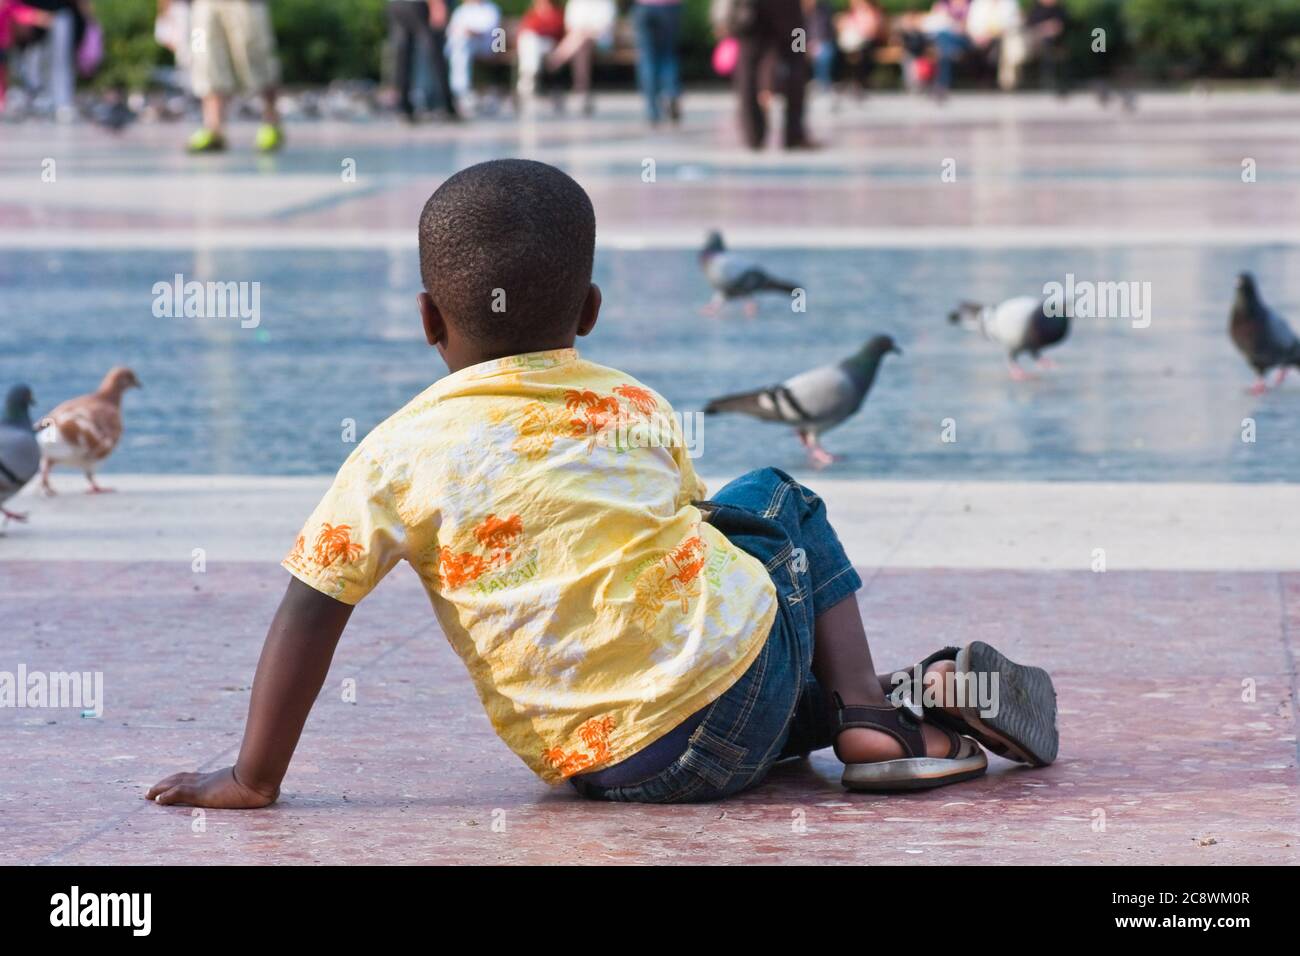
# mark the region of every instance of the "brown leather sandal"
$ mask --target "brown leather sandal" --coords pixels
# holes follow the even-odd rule
[[[1056,695],[1050,675],[1043,669],[1015,663],[984,642],[976,641],[963,648],[948,647],[934,653],[918,664],[922,675],[931,664],[943,660],[954,660],[958,676],[974,675],[975,687],[982,692],[987,689],[993,699],[985,702],[972,701],[960,708],[963,717],[957,718],[938,708],[922,707],[925,720],[948,731],[970,735],[991,752],[1008,759],[1036,766],[1046,766],[1055,761],[1059,748]]]
[[[835,726],[836,733],[849,728],[865,728],[885,733],[899,742],[905,754],[904,758],[868,763],[847,763],[842,776],[842,785],[850,790],[891,791],[929,789],[981,776],[987,768],[987,758],[976,743],[945,728],[941,728],[951,743],[945,757],[927,757],[920,716],[917,710],[891,705],[844,705],[837,693],[834,699],[836,705]]]

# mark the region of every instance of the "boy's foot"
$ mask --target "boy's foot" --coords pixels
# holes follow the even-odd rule
[[[222,152],[226,149],[226,141],[221,133],[204,127],[194,132],[187,142],[186,151],[193,154]]]
[[[257,150],[264,153],[273,152],[281,148],[284,141],[283,132],[277,124],[263,123],[258,128],[255,139],[255,145]]]
[[[927,789],[974,778],[983,774],[987,767],[987,758],[974,741],[949,731],[923,723],[918,713],[886,703],[878,705],[844,705],[836,695],[836,725],[839,729],[834,750],[845,766],[841,784],[851,790],[891,791]]]
[[[855,727],[841,730],[836,739],[835,748],[838,758],[845,763],[866,763],[886,761],[906,756],[904,749],[896,738],[880,730]],[[942,757],[950,749],[950,737],[936,726],[923,722],[920,727],[925,747],[925,756]]]
[[[994,753],[1009,759],[1037,766],[1046,766],[1055,761],[1059,748],[1056,695],[1050,675],[1043,669],[1015,663],[984,642],[976,641],[961,649],[950,647],[936,652],[920,664],[926,683],[939,677],[945,681],[941,707],[924,707],[925,716],[928,721],[957,733],[970,735]],[[977,699],[969,700],[955,694],[959,687],[964,691],[973,691]],[[949,681],[948,674],[959,679]]]

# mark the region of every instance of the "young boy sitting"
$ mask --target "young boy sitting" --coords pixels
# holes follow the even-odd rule
[[[213,772],[172,774],[147,791],[156,802],[224,808],[263,807],[273,802],[352,609],[400,559],[414,566],[500,737],[544,781],[568,781],[585,797],[665,803],[717,799],[757,785],[777,760],[834,745],[850,789],[892,790],[931,787],[979,776],[988,764],[979,743],[1015,759],[1044,766],[1056,755],[1055,696],[1046,672],[1012,663],[983,643],[938,651],[898,682],[876,676],[854,593],[861,585],[815,495],[775,469],[748,473],[706,501],[667,401],[626,374],[582,360],[572,346],[596,326],[602,293],[591,283],[596,223],[589,197],[568,175],[542,163],[505,159],[472,166],[448,179],[426,203],[420,222],[422,328],[451,371],[368,435],[344,464],[283,564],[293,576],[267,637],[257,669],[243,743],[235,766]],[[626,441],[630,429],[653,423],[666,442]],[[993,688],[995,700],[958,700],[963,685]]]

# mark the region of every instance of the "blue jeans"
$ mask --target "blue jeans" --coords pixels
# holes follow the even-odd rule
[[[949,31],[943,31],[932,36],[938,55],[936,82],[937,88],[946,91],[951,88],[954,64],[968,53],[972,48],[971,42],[965,34]]]
[[[776,589],[779,610],[760,654],[740,679],[704,710],[682,753],[670,765],[645,779],[620,786],[604,787],[576,777],[571,782],[585,797],[624,802],[672,803],[716,800],[758,785],[776,761],[831,746],[834,736],[831,702],[811,673],[814,621],[821,613],[854,594],[862,585],[828,520],[822,500],[780,470],[765,469],[749,473],[723,487],[712,501],[698,503],[703,513],[730,541],[764,563]]]
[[[637,81],[646,100],[649,119],[656,122],[661,118],[663,101],[677,98],[680,94],[680,85],[677,47],[681,12],[681,3],[651,4],[638,3],[634,9],[634,22],[637,50]]]

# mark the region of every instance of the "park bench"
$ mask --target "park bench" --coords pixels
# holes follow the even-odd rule
[[[627,17],[619,17],[615,23],[613,43],[609,48],[597,49],[596,59],[598,63],[634,68],[637,58],[634,29],[631,19]],[[505,35],[505,49],[500,52],[491,52],[476,58],[476,63],[509,68],[513,84],[516,62],[516,45],[521,17],[504,17],[501,22]]]

